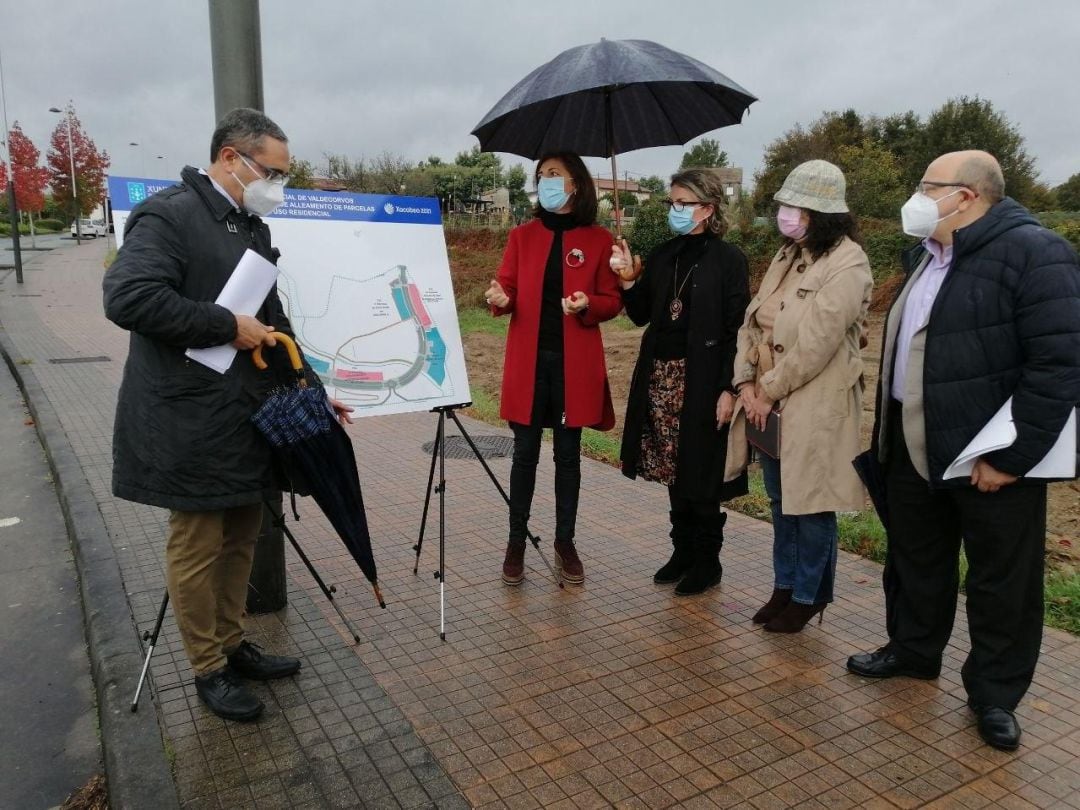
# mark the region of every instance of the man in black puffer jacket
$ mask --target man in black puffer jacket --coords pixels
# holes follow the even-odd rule
[[[966,588],[971,649],[961,673],[982,738],[993,747],[1011,751],[1019,745],[1020,727],[1012,713],[1031,683],[1041,642],[1047,478],[1026,476],[1050,451],[1080,404],[1080,266],[1074,249],[1005,194],[999,163],[988,153],[972,151],[946,154],[929,164],[918,191],[902,209],[905,232],[925,240],[905,256],[908,276],[886,320],[872,450],[884,468],[889,541],[884,577],[889,644],[876,652],[851,656],[847,669],[862,676],[936,678],[952,628],[958,593],[958,557],[962,540],[969,565]],[[947,469],[1010,398],[1015,442],[980,456],[959,474]]]
[[[242,622],[248,581],[265,498],[274,491],[269,446],[250,421],[270,385],[289,376],[257,372],[247,351],[259,345],[273,346],[272,329],[293,335],[274,288],[255,317],[234,313],[214,303],[243,253],[249,249],[276,263],[268,228],[260,218],[281,203],[290,159],[286,136],[274,122],[256,110],[237,109],[225,115],[212,136],[210,167],[205,171],[186,166],[180,183],[138,204],[126,223],[122,248],[103,280],[106,317],[131,333],[130,348],[119,395],[114,430],[113,493],[120,498],[171,509],[166,555],[168,592],[181,637],[195,675],[196,693],[213,711],[226,719],[249,720],[259,716],[264,704],[236,678],[266,679],[293,675],[301,667],[298,659],[265,654],[244,639]],[[185,350],[229,344],[241,351],[224,375],[186,358]],[[331,401],[341,415],[344,406]]]

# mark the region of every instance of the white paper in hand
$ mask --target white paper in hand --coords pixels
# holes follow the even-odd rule
[[[235,314],[254,316],[259,309],[277,280],[278,270],[276,266],[249,248],[244,253],[215,302]],[[226,372],[235,358],[237,351],[230,343],[215,347],[202,349],[187,349],[186,356],[222,374]]]
[[[948,467],[942,476],[944,480],[970,476],[976,461],[979,457],[1010,446],[1016,441],[1017,435],[1011,412],[1012,400],[1011,396],[1000,409]],[[1076,473],[1076,409],[1074,408],[1062,432],[1048,454],[1023,477],[1029,478],[1073,478]]]

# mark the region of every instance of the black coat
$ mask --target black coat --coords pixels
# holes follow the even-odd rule
[[[1080,265],[1075,251],[1062,237],[1044,227],[1021,205],[1007,197],[969,226],[955,232],[952,263],[932,307],[926,333],[923,384],[928,465],[932,487],[960,487],[970,485],[966,477],[942,481],[944,471],[1011,395],[1017,440],[1011,447],[988,454],[986,460],[1000,471],[1021,477],[1044,457],[1060,433],[1071,411],[1080,403]],[[924,250],[921,245],[904,254],[907,275],[920,263]],[[874,438],[878,438],[882,404],[888,396],[879,378]],[[898,310],[888,317],[901,317]]]
[[[105,316],[131,333],[129,353],[118,398],[113,439],[113,494],[128,500],[183,511],[217,510],[259,502],[274,489],[269,446],[249,420],[271,387],[288,380],[287,362],[281,349],[264,351],[272,370],[258,372],[248,352],[240,352],[224,376],[185,357],[185,349],[229,344],[236,336],[234,315],[214,302],[247,247],[276,263],[277,251],[271,247],[269,228],[258,218],[234,208],[197,169],[185,167],[181,183],[140,202],[126,222],[123,246],[103,279]],[[262,322],[293,335],[275,288],[255,316]]]
[[[675,490],[682,497],[697,500],[724,500],[747,493],[745,474],[733,482],[723,483],[728,427],[717,431],[716,406],[720,394],[731,387],[736,349],[736,337],[750,299],[748,264],[743,251],[719,238],[710,239],[693,275],[687,347],[685,392],[680,421]],[[637,283],[623,294],[627,314],[636,325],[650,324],[644,333],[629,392],[621,451],[622,471],[628,478],[636,478],[640,454],[641,438],[648,412],[648,390],[655,346],[652,324],[669,318],[668,305],[674,281],[675,261],[683,236],[659,245],[647,258],[644,271]]]

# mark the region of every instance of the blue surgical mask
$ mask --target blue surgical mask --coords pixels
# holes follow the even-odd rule
[[[682,211],[678,211],[673,207],[668,210],[668,223],[671,230],[677,234],[682,235],[690,234],[699,223],[693,219],[694,213],[696,206],[686,205]]]
[[[541,206],[549,212],[556,212],[563,208],[570,198],[570,194],[565,191],[565,177],[554,176],[540,178],[537,185],[538,197]]]

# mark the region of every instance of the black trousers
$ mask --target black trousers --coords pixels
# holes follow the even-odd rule
[[[524,541],[534,492],[542,436],[545,425],[553,429],[553,457],[555,465],[556,540],[572,541],[574,537],[581,479],[580,466],[581,428],[567,428],[563,423],[565,385],[562,353],[540,350],[538,354],[531,424],[510,423],[514,434],[514,448],[510,479],[509,538],[511,542]]]
[[[914,469],[903,434],[900,410],[894,403],[890,421],[888,456],[885,473],[890,525],[883,580],[890,645],[902,659],[932,667],[939,664],[952,630],[959,587],[959,553],[962,541],[967,560],[966,603],[971,649],[962,669],[962,679],[972,703],[1014,709],[1029,688],[1038,658],[1043,623],[1043,575],[1046,517],[1046,485],[1026,482],[1007,486],[994,493],[980,493],[973,487],[934,491]]]

